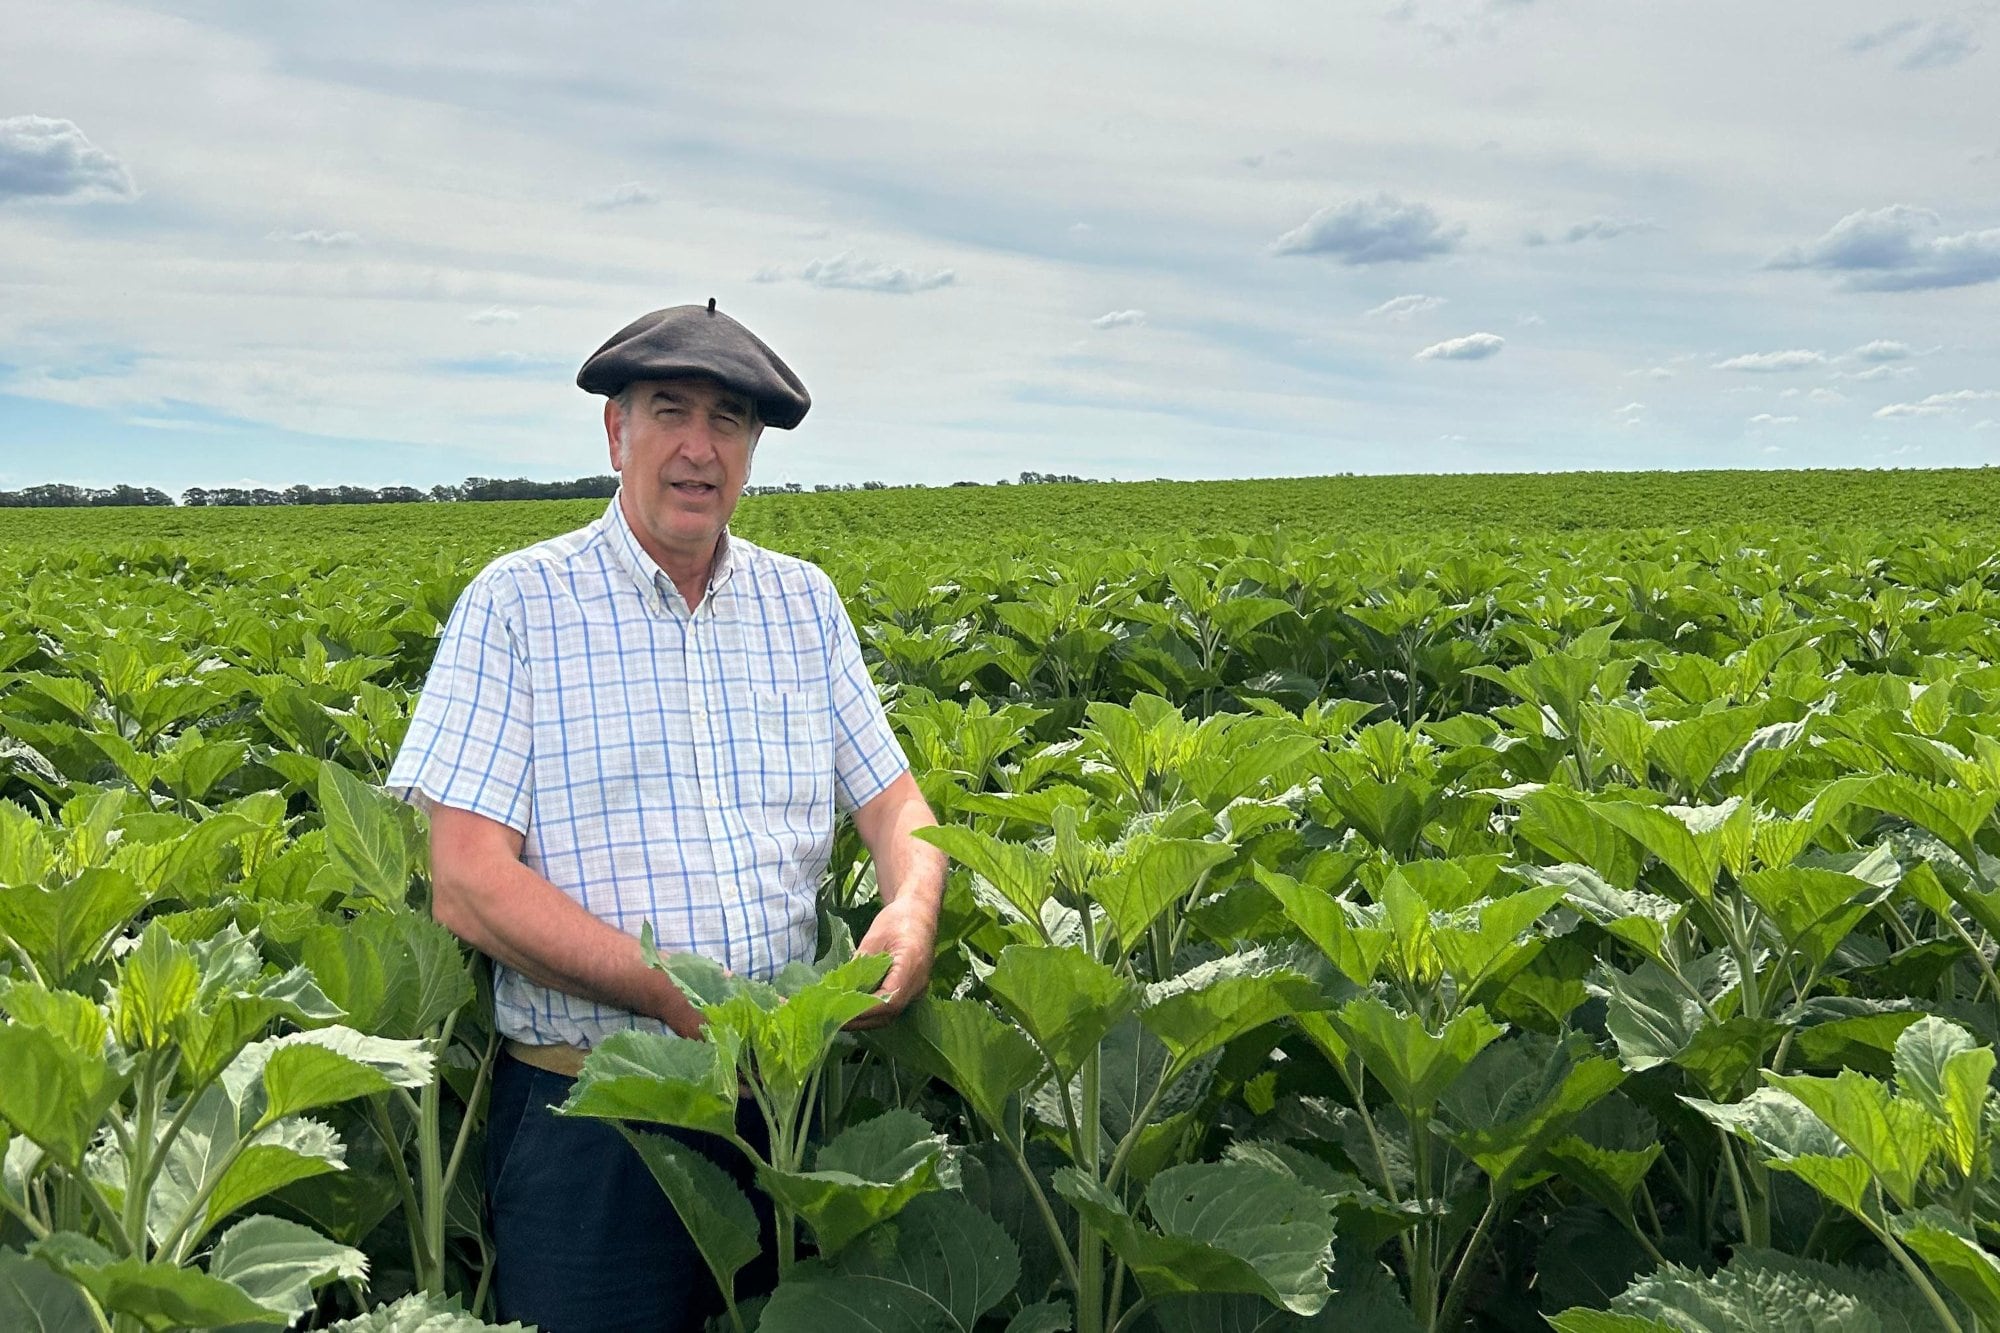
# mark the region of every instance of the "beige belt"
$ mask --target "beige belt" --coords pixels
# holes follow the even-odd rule
[[[515,1059],[532,1067],[573,1079],[579,1075],[588,1052],[585,1048],[567,1044],[533,1045],[513,1039],[506,1039],[505,1044],[506,1051]]]

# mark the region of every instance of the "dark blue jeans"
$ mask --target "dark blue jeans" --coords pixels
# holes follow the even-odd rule
[[[566,1099],[575,1080],[525,1065],[502,1051],[494,1072],[489,1113],[486,1170],[488,1221],[496,1246],[494,1289],[498,1320],[536,1325],[545,1333],[697,1332],[725,1307],[711,1275],[663,1191],[637,1154],[612,1125],[603,1121],[557,1116],[552,1109]],[[764,1255],[737,1277],[737,1300],[768,1292],[776,1281],[768,1200],[753,1186],[750,1164],[738,1150],[714,1136],[676,1130],[664,1132],[702,1151],[731,1174],[756,1205],[765,1235]],[[763,1150],[764,1127],[753,1103],[739,1109],[738,1133]]]

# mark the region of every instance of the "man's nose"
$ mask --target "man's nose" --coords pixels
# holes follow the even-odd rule
[[[711,424],[705,419],[699,419],[691,423],[683,444],[683,453],[698,459],[708,459],[718,454],[721,441]]]

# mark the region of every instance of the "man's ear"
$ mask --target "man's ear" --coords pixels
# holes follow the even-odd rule
[[[624,423],[624,412],[616,397],[606,399],[604,411],[604,421],[611,466],[614,472],[622,470],[622,434]]]

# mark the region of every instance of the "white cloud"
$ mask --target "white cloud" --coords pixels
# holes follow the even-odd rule
[[[1838,404],[1847,401],[1846,396],[1835,390],[1821,387],[1812,389],[1808,396],[1815,403],[1830,405]]]
[[[1140,325],[1145,323],[1148,317],[1144,310],[1134,309],[1127,309],[1108,312],[1090,321],[1093,327],[1100,329],[1108,329]]]
[[[928,270],[858,258],[842,249],[841,254],[792,268],[769,263],[754,274],[753,282],[779,282],[791,278],[826,288],[840,288],[854,292],[891,292],[899,297],[953,285],[959,276],[948,267]]]
[[[71,199],[98,197],[128,199],[138,193],[128,171],[115,156],[93,145],[78,126],[69,120],[33,115],[21,115],[0,119],[0,200],[29,197]]]
[[[1447,298],[1423,294],[1406,294],[1391,298],[1365,312],[1365,317],[1405,321],[1415,316],[1438,308],[1447,303]]]
[[[1627,372],[1627,377],[1643,377],[1655,380],[1665,380],[1674,378],[1678,372],[1668,366],[1653,366],[1637,369]]]
[[[587,199],[584,206],[591,211],[605,211],[656,204],[661,200],[661,193],[637,181],[628,181],[600,194]]]
[[[1608,240],[1623,235],[1657,231],[1662,229],[1658,223],[1647,219],[1641,219],[1597,216],[1571,226],[1554,239],[1539,231],[1530,232],[1525,239],[1530,246],[1539,246],[1552,243],[1575,244],[1588,240]]]
[[[1904,18],[1892,22],[1880,29],[1857,35],[1844,44],[1849,53],[1862,54],[1896,43],[1922,26],[1918,19]]]
[[[1765,444],[1759,452],[1767,455],[1784,453],[1784,449],[1780,446],[1775,444]]]
[[[348,248],[360,245],[363,241],[362,236],[353,230],[307,229],[296,231],[281,231],[271,233],[271,239],[282,240],[313,248]]]
[[[1934,394],[1916,402],[1888,404],[1873,413],[1877,419],[1948,416],[1957,414],[1973,403],[2000,399],[2000,391],[1984,390],[1960,390],[1953,392]]]
[[[1757,373],[1776,373],[1797,371],[1826,363],[1826,357],[1822,352],[1800,349],[1775,352],[1744,354],[1715,363],[1712,368],[1718,370]]]
[[[1281,235],[1271,247],[1274,255],[1330,255],[1349,265],[1420,261],[1455,250],[1466,231],[1464,223],[1445,225],[1428,205],[1407,203],[1384,192],[1371,200],[1358,199],[1320,209],[1299,226]]]
[[[517,323],[520,319],[518,311],[494,306],[467,316],[469,322],[479,325],[496,325]]]
[[[1768,268],[1783,270],[1813,269],[1844,274],[1843,286],[1856,291],[1908,291],[1971,285],[2000,280],[2000,227],[1940,236],[1942,221],[1937,213],[1898,203],[1878,210],[1850,212],[1817,241],[1787,249],[1767,263]]]
[[[1796,424],[1800,418],[1794,415],[1775,415],[1768,413],[1760,413],[1748,418],[1748,424],[1755,426],[1785,425]]]
[[[1905,378],[1917,374],[1917,368],[1913,366],[1886,364],[1877,364],[1864,371],[1856,372],[1838,372],[1836,377],[1868,382]]]
[[[1531,312],[1520,315],[1516,319],[1516,324],[1521,327],[1538,327],[1546,324],[1546,320],[1540,313]]]
[[[1899,68],[1912,71],[1950,66],[1964,60],[1981,49],[1976,31],[1960,18],[1935,19],[1927,23],[1909,17],[1891,23],[1880,29],[1858,35],[1846,43],[1846,50],[1857,55],[1893,48],[1902,51],[1896,62]]]
[[[1855,359],[1868,362],[1885,362],[1909,359],[1916,353],[1906,343],[1889,340],[1875,340],[1853,350],[1849,355]]]
[[[1498,354],[1506,344],[1504,338],[1490,333],[1480,332],[1436,343],[1416,353],[1413,360],[1482,360]]]
[[[2000,419],[1987,418],[1982,420],[1975,424],[1973,429],[1978,430],[1991,430],[2000,429]]]
[[[1957,20],[1940,20],[1933,23],[1926,34],[1914,44],[1899,63],[1900,67],[1907,70],[1939,68],[1955,64],[1980,50],[1979,41],[1969,26]]]
[[[1647,409],[1645,403],[1634,401],[1614,410],[1611,415],[1618,424],[1625,427],[1636,427],[1643,424],[1643,415]]]

